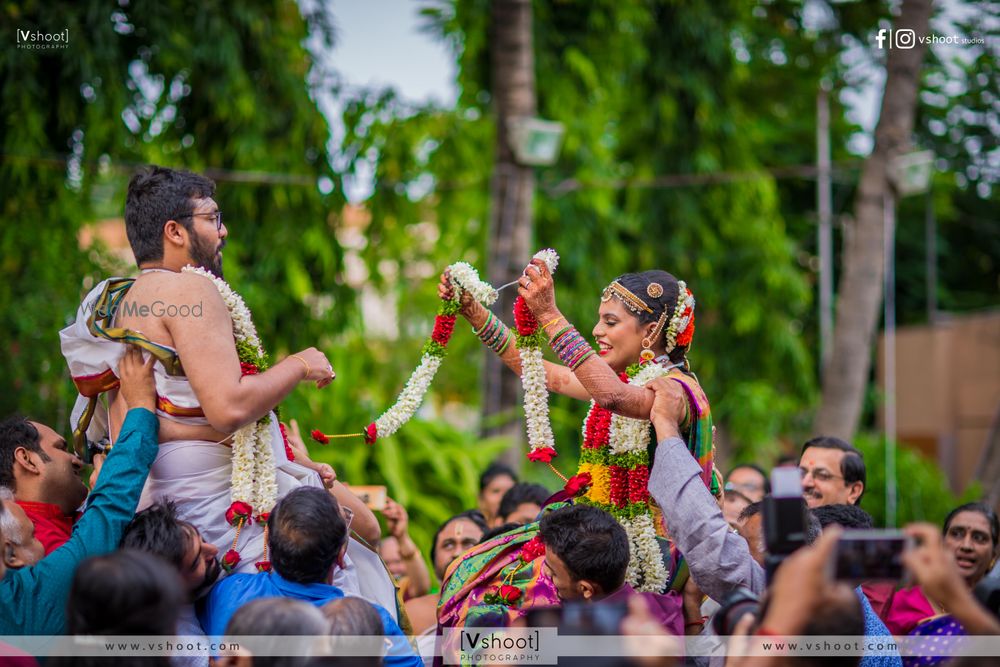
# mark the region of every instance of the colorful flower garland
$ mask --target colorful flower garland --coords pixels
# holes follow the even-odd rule
[[[625,578],[637,591],[660,592],[665,588],[669,575],[664,566],[658,544],[648,489],[649,463],[647,448],[650,442],[649,421],[624,417],[610,412],[593,402],[584,424],[579,474],[589,474],[593,483],[583,500],[612,514],[625,527],[632,555]],[[654,363],[632,366],[619,376],[622,381],[638,387],[667,374],[670,370]]]
[[[270,413],[255,422],[238,429],[233,436],[231,484],[231,504],[225,514],[226,521],[237,528],[232,547],[223,557],[222,564],[227,571],[232,571],[241,560],[237,547],[241,529],[255,520],[264,524],[277,499],[276,466],[270,442]],[[183,271],[209,278],[218,290],[231,316],[236,347],[243,375],[253,375],[266,370],[269,365],[250,313],[243,299],[224,281],[202,267],[185,266]],[[266,550],[266,526],[264,559],[256,564],[259,571],[266,571],[270,567]]]

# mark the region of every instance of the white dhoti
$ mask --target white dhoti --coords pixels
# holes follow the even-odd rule
[[[230,447],[207,441],[191,440],[161,443],[157,457],[150,472],[139,503],[140,511],[158,501],[170,500],[175,503],[179,518],[195,526],[200,532],[202,539],[216,546],[222,555],[232,548],[237,529],[226,521],[225,514],[231,503],[231,473],[232,451]],[[242,528],[236,548],[241,558],[235,572],[256,572],[255,563],[264,558],[264,527],[255,523]],[[314,471],[287,460],[277,465],[276,476],[279,499],[299,486],[323,487],[319,477]]]
[[[156,502],[170,500],[175,504],[178,518],[195,526],[204,540],[216,546],[222,555],[232,548],[237,529],[226,521],[225,514],[230,505],[232,451],[230,447],[207,441],[185,440],[162,443],[141,496],[138,509],[142,510]],[[398,623],[395,588],[378,556],[352,537],[349,541],[344,568],[337,568],[332,583],[350,596],[360,597],[385,607]],[[282,444],[280,451],[275,451],[276,473],[279,499],[292,490],[301,486],[324,487],[316,471],[287,460]],[[256,573],[255,563],[264,558],[264,526],[252,524],[242,528],[236,548],[242,558],[234,572]]]

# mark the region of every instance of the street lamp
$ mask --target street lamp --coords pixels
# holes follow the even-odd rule
[[[558,157],[564,132],[564,127],[562,123],[533,117],[515,117],[508,120],[509,144],[519,164],[534,166],[546,166],[554,164]]]

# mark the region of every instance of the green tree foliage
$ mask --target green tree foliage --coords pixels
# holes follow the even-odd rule
[[[979,499],[981,490],[978,484],[973,484],[960,495],[952,492],[945,477],[935,463],[926,459],[914,450],[900,446],[897,451],[897,468],[900,472],[897,488],[897,525],[901,526],[914,521],[925,521],[940,525],[949,511],[961,504]],[[885,526],[885,446],[882,438],[868,434],[860,434],[853,443],[863,454],[867,469],[867,485],[860,506],[873,516],[875,526]]]
[[[303,428],[358,431],[390,403],[420,350],[369,341],[356,304],[356,292],[343,282],[344,256],[335,234],[342,227],[343,183],[327,159],[328,126],[311,95],[332,80],[304,46],[327,50],[333,41],[332,18],[322,6],[262,0],[240,3],[106,3],[94,1],[76,3],[6,3],[1,10],[4,24],[48,33],[70,28],[69,49],[52,51],[0,50],[0,328],[0,373],[9,380],[0,397],[0,415],[18,411],[65,431],[75,393],[59,351],[57,331],[71,321],[85,289],[124,267],[101,248],[80,249],[80,230],[96,219],[121,216],[128,177],[137,165],[155,163],[201,171],[215,178],[229,236],[225,254],[226,277],[248,302],[265,345],[275,358],[313,344],[328,352],[341,378],[324,393],[303,384],[283,405],[283,417],[302,420]],[[477,473],[498,451],[495,442],[470,448],[468,436],[446,425],[414,423],[398,438],[368,449],[359,438],[316,451],[317,458],[333,463],[344,482],[389,484],[391,494],[412,505],[414,532],[424,547],[440,519],[474,505]],[[391,212],[379,210],[378,221],[387,230],[367,247],[370,257],[388,258],[403,280],[415,280],[406,270],[413,256],[408,244],[421,239],[412,229],[393,229]],[[401,300],[404,314],[420,313],[420,320],[406,320],[405,341],[427,336],[434,308],[429,284],[423,299]],[[383,271],[374,273],[372,283],[382,286]],[[400,150],[410,136],[390,148]],[[421,285],[435,271],[420,275]]]
[[[130,165],[156,163],[205,171],[220,181],[218,197],[230,235],[226,255],[230,278],[262,316],[257,323],[265,338],[292,348],[314,343],[344,321],[333,309],[308,314],[309,296],[328,293],[339,303],[350,305],[350,293],[337,285],[341,251],[333,238],[330,211],[338,209],[341,197],[320,195],[318,179],[335,179],[323,151],[329,133],[306,88],[312,60],[300,44],[311,33],[329,46],[332,32],[328,16],[320,12],[302,17],[294,4],[264,1],[233,6],[206,2],[194,8],[178,1],[111,8],[100,2],[65,3],[62,11],[46,3],[5,4],[6,22],[24,29],[57,32],[68,26],[71,36],[68,49],[53,51],[4,49],[0,63],[3,213],[0,327],[15,345],[0,363],[4,376],[14,379],[15,392],[4,392],[0,407],[4,413],[19,409],[45,421],[66,422],[62,408],[72,394],[58,350],[57,331],[73,318],[83,289],[106,276],[98,253],[83,254],[77,233],[98,212],[120,216]]]

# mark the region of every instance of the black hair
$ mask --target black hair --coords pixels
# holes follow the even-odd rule
[[[484,515],[480,510],[476,509],[462,512],[451,517],[440,525],[434,535],[431,542],[430,560],[432,567],[435,561],[437,541],[440,535],[448,525],[454,521],[461,519],[467,519],[471,521],[485,533],[488,532],[489,528]]]
[[[831,504],[816,507],[811,509],[811,513],[817,518],[823,529],[832,524],[839,525],[846,529],[871,529],[875,525],[872,516],[857,505],[847,504]]]
[[[175,635],[184,588],[176,571],[161,558],[150,553],[129,549],[125,549],[101,556],[89,558],[79,565],[75,573],[69,595],[67,607],[68,633],[78,635]]]
[[[803,509],[806,510],[805,543],[809,545],[813,544],[819,537],[823,527],[818,519],[807,507],[804,500],[802,500]],[[762,500],[750,504],[743,509],[738,517],[737,522],[742,523],[748,520],[754,516],[761,514],[761,519],[763,522],[763,511],[764,501]]]
[[[180,570],[184,565],[184,559],[193,542],[194,536],[189,525],[178,519],[175,504],[169,500],[155,504],[136,514],[124,530],[119,548],[137,550],[155,554]]]
[[[756,463],[749,462],[735,465],[730,471],[730,475],[737,470],[743,468],[754,470],[761,475],[764,481],[763,484],[764,495],[770,494],[771,489],[769,477],[766,471]]]
[[[253,600],[242,606],[233,614],[226,626],[225,635],[229,637],[254,637],[254,643],[249,647],[253,654],[253,667],[297,667],[314,664],[317,659],[302,655],[281,655],[281,648],[287,649],[294,640],[277,638],[325,636],[329,634],[330,622],[317,607],[305,601],[284,597],[270,597]],[[306,644],[299,647],[306,648]]]
[[[679,291],[679,280],[668,272],[660,270],[651,270],[638,273],[625,273],[615,280],[644,302],[653,312],[642,311],[634,314],[641,325],[657,322],[665,310],[667,316],[663,329],[660,335],[665,342],[665,335],[671,319],[675,316],[678,305]],[[672,362],[677,363],[683,360],[688,348],[679,346],[670,352],[669,357]],[[659,284],[662,288],[662,295],[653,298],[648,292],[649,286],[654,283]]]
[[[519,481],[516,473],[511,467],[501,463],[494,462],[487,467],[480,476],[479,483],[479,490],[481,494],[491,482],[496,478],[504,475],[508,476],[516,483]]]
[[[845,453],[840,465],[840,472],[844,479],[845,484],[849,485],[860,481],[862,485],[862,492],[853,504],[860,504],[867,486],[866,477],[866,468],[862,453],[857,449],[842,439],[830,436],[820,436],[811,439],[804,444],[801,449],[799,459],[801,464],[801,457],[808,448],[813,447],[839,450]]]
[[[608,595],[622,586],[630,558],[628,537],[620,523],[608,513],[596,507],[577,504],[546,513],[540,523],[540,535],[545,546],[565,563],[572,577],[577,581],[586,580],[596,583]]]
[[[982,514],[987,520],[990,526],[992,544],[995,550],[1000,539],[1000,521],[994,510],[988,504],[981,502],[970,502],[959,506],[953,509],[947,516],[943,525],[943,533],[947,534],[951,523],[957,515],[962,512],[974,512]]]
[[[19,415],[13,415],[0,422],[0,484],[16,492],[16,484],[14,474],[14,454],[16,449],[23,447],[27,450],[38,454],[46,463],[52,459],[42,450],[40,443],[40,436],[36,427],[24,417]]]
[[[348,528],[336,500],[324,489],[312,487],[300,487],[290,492],[275,505],[268,519],[269,542],[273,569],[283,578],[297,583],[308,584],[322,582],[331,570],[348,538]]]
[[[738,516],[737,521],[741,523],[762,512],[763,501],[756,501],[749,504],[742,510]]]
[[[187,217],[193,210],[192,199],[213,197],[216,183],[205,177],[188,171],[176,170],[154,165],[135,174],[128,185],[125,209],[125,221],[127,236],[138,265],[163,258],[163,229],[166,221],[174,219],[189,231],[193,228],[194,221]]]
[[[531,503],[543,507],[546,500],[553,494],[541,484],[518,482],[506,492],[501,500],[497,515],[504,520],[522,504]]]

